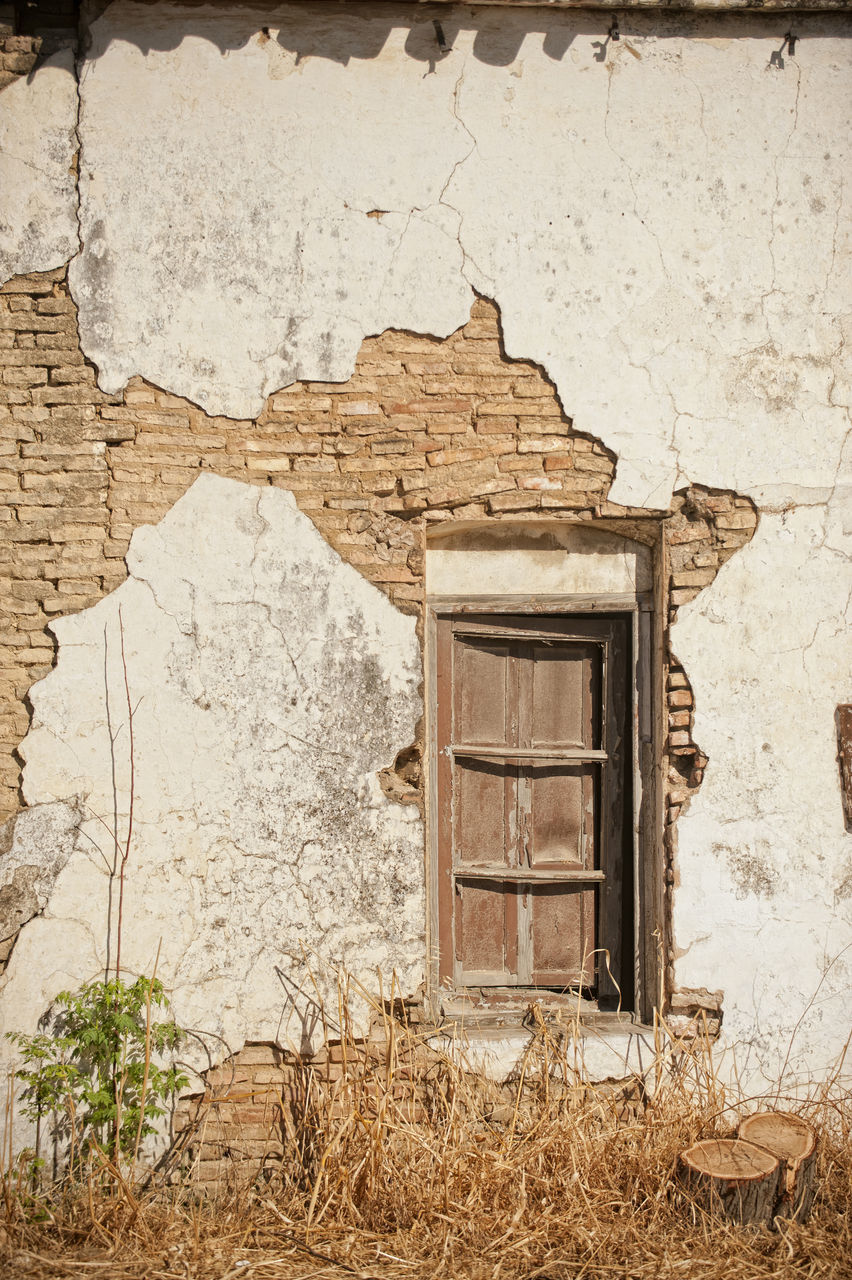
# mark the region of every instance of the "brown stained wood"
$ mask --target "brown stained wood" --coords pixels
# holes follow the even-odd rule
[[[457,902],[460,908],[460,918],[458,922],[458,958],[463,973],[478,972],[504,976],[507,972],[507,906],[510,896],[493,884],[457,884]]]
[[[775,1213],[782,1173],[780,1161],[766,1150],[742,1139],[706,1139],[695,1144],[680,1155],[681,1176],[694,1208],[716,1218],[721,1217],[741,1225],[770,1225]]]
[[[586,987],[592,984],[594,969],[594,892],[577,888],[537,885],[528,894],[532,920],[531,934],[533,978],[537,986],[567,986],[566,977],[570,982]]]
[[[519,882],[523,884],[534,884],[538,882],[554,885],[580,883],[587,886],[591,883],[602,882],[605,878],[603,872],[595,870],[550,868],[506,867],[499,864],[485,865],[462,865],[456,868],[456,878],[464,881],[489,880],[500,882]]]
[[[629,749],[628,671],[630,658],[629,626],[626,620],[613,620],[608,625],[602,693],[602,746],[607,750],[609,765],[602,772],[599,817],[600,864],[606,874],[606,881],[598,893],[598,946],[599,996],[623,1003],[633,975],[627,975],[623,923],[626,853],[631,846],[626,818],[625,785],[631,764]]]
[[[715,13],[740,12],[815,12],[848,11],[848,0],[747,0],[743,3],[734,3],[730,0],[691,0],[688,9]],[[477,0],[478,5],[499,8],[518,8],[581,9],[589,7],[589,0]],[[603,10],[615,9],[671,12],[672,6],[664,0],[596,0],[595,8]],[[449,5],[455,0],[433,0],[437,3]],[[423,0],[403,0],[409,4],[420,4]]]
[[[816,1135],[812,1127],[796,1115],[784,1112],[763,1111],[753,1114],[742,1121],[738,1131],[739,1137],[765,1150],[780,1161],[782,1173],[774,1216],[794,1219],[799,1222],[805,1222],[810,1214],[816,1190]]]
[[[438,848],[437,902],[438,914],[437,928],[438,940],[438,982],[452,981],[454,968],[454,888],[452,872],[452,761],[443,747],[451,741],[452,730],[453,645],[450,621],[441,619],[438,624],[436,641],[437,693],[436,724],[437,748],[436,761]]]
[[[836,721],[838,748],[838,761],[840,769],[842,802],[846,829],[852,832],[852,704],[839,704],[836,710]]]
[[[482,613],[473,617],[439,616],[437,623],[437,731],[439,904],[442,978],[451,976],[457,985],[484,988],[491,986],[596,987],[604,998],[615,998],[621,985],[610,981],[609,970],[618,978],[627,949],[622,938],[625,841],[630,834],[624,774],[632,762],[628,757],[630,617],[497,615]]]
[[[507,814],[504,802],[508,778],[506,767],[498,762],[465,760],[456,762],[455,778],[456,840],[459,863],[493,864],[495,869],[501,864],[508,866],[505,856],[507,844]]]
[[[548,764],[555,765],[570,762],[604,762],[608,758],[605,751],[577,749],[573,748],[545,749],[534,747],[517,748],[513,747],[489,746],[481,744],[474,745],[463,743],[453,745],[452,754],[456,757],[469,757],[475,759],[499,759],[521,764],[525,763]]]
[[[594,720],[593,689],[598,646],[542,644],[532,642],[527,648],[532,686],[529,725],[530,746],[534,748],[561,747],[593,747]]]

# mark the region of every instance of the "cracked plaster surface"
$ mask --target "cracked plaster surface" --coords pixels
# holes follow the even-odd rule
[[[795,56],[770,64],[780,40],[762,20],[637,14],[600,61],[602,32],[577,14],[447,10],[443,21],[453,52],[438,56],[430,19],[388,7],[342,11],[302,6],[239,12],[142,6],[119,0],[92,26],[92,44],[81,71],[81,253],[70,268],[83,345],[110,391],[136,372],[215,411],[241,417],[258,411],[267,392],[296,378],[342,380],[350,374],[362,336],[393,326],[444,335],[466,320],[473,288],[500,304],[508,355],[541,362],[575,423],[619,453],[613,501],[665,507],[673,486],[693,481],[750,494],[763,511],[759,532],[677,622],[671,640],[690,675],[698,705],[696,735],[712,759],[700,797],[682,820],[674,919],[678,982],[726,989],[726,1028],[752,1043],[770,1072],[779,1042],[822,980],[808,1018],[810,1062],[825,1063],[848,1016],[848,981],[839,955],[848,900],[849,836],[843,831],[832,726],[834,704],[852,699],[846,606],[850,595],[849,299],[852,295],[849,140],[852,76],[842,17],[809,16]],[[194,843],[212,846],[200,806]],[[410,734],[389,737],[385,765]],[[193,794],[204,785],[191,774],[180,785]]]
[[[129,553],[130,579],[92,609],[54,623],[60,649],[57,668],[33,689],[34,724],[23,744],[25,797],[32,806],[79,796],[85,816],[77,849],[69,859],[42,914],[21,933],[5,977],[2,1027],[30,1031],[59,989],[97,976],[106,963],[108,869],[113,859],[114,810],[121,841],[126,833],[129,789],[128,717],[120,652],[122,627],[133,715],[135,815],[126,881],[122,963],[131,972],[150,972],[161,941],[159,973],[171,991],[177,1021],[204,1033],[216,1057],[250,1037],[300,1047],[307,1001],[294,995],[294,983],[316,997],[304,961],[314,968],[334,1021],[338,999],[325,965],[339,963],[373,990],[378,966],[412,989],[422,980],[424,960],[423,833],[417,810],[388,803],[375,775],[416,732],[420,670],[415,624],[331,550],[286,492],[203,475],[158,526],[137,530]],[[112,787],[110,728],[115,741],[116,797]]]
[[[400,32],[374,62],[355,59],[343,66],[308,58],[302,63],[278,43],[274,12],[236,15],[207,7],[191,11],[189,35],[164,51],[136,47],[173,39],[173,24],[187,22],[187,11],[113,5],[92,28],[92,46],[82,70],[80,130],[86,156],[80,174],[83,252],[70,269],[87,352],[99,366],[101,387],[119,388],[145,364],[146,376],[191,398],[210,412],[242,417],[258,413],[268,393],[298,378],[342,381],[351,374],[362,337],[394,326],[447,335],[467,320],[473,296],[463,275],[455,212],[440,201],[448,172],[469,150],[469,137],[453,116],[442,77],[431,77],[414,87]],[[312,14],[313,34],[336,42],[340,15]],[[288,25],[303,19],[291,9],[279,19]],[[260,33],[272,21],[273,39]]]
[[[35,74],[17,79],[0,92],[0,285],[19,273],[47,270],[63,266],[79,247],[77,228],[77,194],[74,170],[77,100],[73,53],[64,49],[49,57]]]
[[[848,492],[825,506],[764,515],[752,541],[723,567],[714,583],[682,611],[673,635],[676,650],[698,692],[694,734],[712,763],[680,829],[674,924],[677,981],[688,988],[711,981],[724,991],[726,1042],[737,1045],[738,1066],[757,1088],[787,1072],[787,1087],[827,1074],[844,1048],[852,1005],[852,893],[852,843],[843,825],[835,742],[830,732],[835,705],[848,697],[852,667],[852,568],[847,550],[835,549],[852,510]]]
[[[634,15],[628,35],[597,62],[598,33],[578,15],[452,10],[452,52],[437,57],[430,20],[412,21],[410,11],[287,8],[253,13],[143,6],[117,0],[95,24],[81,79],[81,252],[70,271],[84,346],[111,392],[136,372],[221,414],[254,415],[271,389],[298,378],[339,381],[350,375],[362,336],[395,326],[444,336],[467,319],[473,286],[500,304],[508,354],[544,364],[576,426],[601,438],[620,455],[613,500],[664,507],[673,486],[691,479],[748,493],[763,505],[826,499],[848,422],[850,372],[842,326],[852,292],[848,185],[852,73],[839,18],[811,17],[797,57],[772,67],[775,34],[752,22]],[[476,53],[490,39],[491,61]]]

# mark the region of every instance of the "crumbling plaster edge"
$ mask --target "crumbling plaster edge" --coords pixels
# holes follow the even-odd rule
[[[208,409],[186,391],[155,380],[138,368],[121,381],[107,378],[94,358],[83,346],[79,317],[80,304],[74,278],[84,249],[81,182],[80,178],[84,151],[81,129],[84,82],[90,72],[86,54],[92,43],[91,27],[110,6],[96,3],[81,7],[74,63],[76,110],[74,131],[77,141],[75,186],[78,251],[64,262],[68,275],[69,292],[77,305],[77,326],[84,358],[95,368],[98,386],[107,394],[121,394],[133,377],[139,377],[166,393],[180,395],[210,417],[224,417],[236,421],[258,417],[272,396],[298,382],[347,381],[355,371],[358,355],[355,350],[344,378],[330,378],[327,369],[309,377],[300,376],[278,386],[263,386],[239,415]],[[435,208],[446,208],[458,221],[455,242],[461,254],[460,274],[473,297],[491,300],[501,313],[501,339],[506,357],[527,362],[544,372],[565,415],[573,425],[575,419],[564,410],[569,391],[560,387],[546,357],[530,354],[518,340],[519,321],[504,304],[497,281],[487,276],[477,264],[464,240],[464,214],[445,197],[456,176],[477,151],[477,137],[460,113],[460,98],[470,54],[451,49],[461,60],[449,103],[451,114],[471,142],[466,153],[453,161],[436,201],[430,205],[385,211],[407,218],[390,261],[398,254],[413,218]],[[660,510],[669,508],[673,492],[702,482],[683,467],[677,441],[678,422],[682,416],[668,388],[663,397],[671,400],[671,430],[667,447],[660,441],[660,473],[654,486],[639,496],[636,477],[619,477],[617,466],[608,501]],[[701,10],[714,14],[743,12],[770,15],[774,9],[810,12],[852,11],[852,0],[828,0],[802,4],[787,0],[770,0],[765,4],[733,4],[726,0],[696,0],[674,9],[656,0],[631,0],[627,7],[641,12],[674,14],[680,18]],[[760,510],[773,511],[800,505],[818,505],[829,502],[837,483],[830,489],[802,491],[791,485],[781,486],[789,491],[787,495],[763,494],[759,485],[747,488]],[[576,0],[487,0],[493,8],[589,8]],[[360,344],[390,330],[441,341],[460,331],[466,320],[447,332],[403,326],[361,332]],[[590,430],[591,423],[574,429],[604,446],[615,458],[619,457],[610,444]],[[634,184],[628,160],[612,149],[627,173],[631,188]],[[802,72],[796,65],[796,100],[797,104]],[[619,7],[614,0],[606,0],[596,8]],[[796,131],[797,107],[786,144]],[[509,314],[510,333],[507,340],[503,316]],[[607,114],[612,84],[611,75],[607,87]],[[610,336],[623,342],[616,325]],[[458,0],[439,0],[446,5],[458,4]],[[640,366],[648,377],[652,376],[644,364]]]
[[[677,662],[671,643],[671,629],[677,617],[677,607],[669,617],[668,586],[670,571],[667,558],[666,525],[673,512],[670,504],[667,509],[623,507],[618,511],[619,504],[611,502],[607,494],[604,504],[608,509],[606,514],[600,512],[593,518],[577,516],[569,511],[538,512],[529,522],[530,526],[540,525],[544,519],[586,528],[607,529],[625,536],[637,537],[649,546],[658,548],[654,558],[660,563],[658,571],[662,583],[659,595],[660,626],[662,634],[662,657],[663,677],[672,662]],[[396,771],[399,760],[414,747],[418,747],[421,754],[421,769],[425,757],[424,722],[422,716],[416,727],[413,741],[400,746],[395,758],[376,772],[377,783],[388,803],[417,806],[422,819],[428,807],[421,782],[414,795],[409,791],[394,795],[392,786],[384,785]],[[497,301],[482,294],[476,296],[493,303],[500,316],[501,351],[509,362],[523,362],[532,366],[544,375],[566,419],[566,431],[596,443],[606,451],[617,469],[618,455],[602,439],[587,431],[575,431],[570,415],[566,411],[557,387],[544,364],[529,357],[508,354],[503,340],[502,311]],[[666,893],[667,904],[664,928],[670,955],[663,961],[666,973],[665,994],[667,999],[677,990],[671,966],[680,953],[674,937],[671,895]],[[425,696],[425,586],[424,594],[417,611],[402,609],[393,601],[388,599],[400,613],[414,613],[415,632],[420,649],[421,665],[418,693],[422,702]],[[666,872],[672,867],[672,884],[676,887],[678,880],[676,857],[662,854],[669,830],[665,821],[665,812],[669,799],[669,788],[665,781],[659,790],[664,812],[661,828],[657,833],[660,849],[662,874],[666,877],[666,890],[669,885]],[[450,527],[461,529],[461,523],[452,520],[452,512],[447,512],[447,519],[433,524],[424,524],[420,532],[421,552],[425,556],[429,538]],[[487,518],[486,524],[518,525],[525,522],[523,513],[498,513]],[[133,553],[133,539],[123,559],[127,575],[125,581],[134,580],[148,587],[156,599],[156,594],[147,579],[137,577],[130,563]],[[47,630],[54,641],[53,665],[51,670],[55,670],[59,652],[59,644],[55,629],[62,626],[64,614],[47,623]],[[667,734],[664,727],[661,734],[660,770],[664,779],[671,762],[667,741]],[[349,563],[307,512],[300,512],[329,547],[345,563]],[[257,505],[265,488],[278,488],[270,481],[266,484],[250,484],[232,479],[229,483],[241,484],[258,489]],[[697,744],[693,743],[696,755],[704,762],[700,765],[701,777],[708,761]],[[382,331],[413,335],[417,337],[436,337],[407,329]],[[646,527],[647,533],[643,536],[635,526],[628,534],[626,527],[628,523]],[[757,522],[760,510],[751,499],[746,499],[754,511]],[[733,494],[730,490],[707,489],[708,493]],[[158,527],[144,524],[137,527],[133,536],[139,531]],[[682,805],[681,813],[687,812],[692,795]],[[70,797],[69,803],[81,802],[85,797]],[[376,586],[388,598],[388,592],[381,583]],[[687,490],[679,489],[673,497],[682,496]],[[200,411],[206,418],[212,416],[199,406]],[[663,714],[665,717],[665,689],[663,689]],[[228,1053],[232,1054],[240,1051],[228,1046]],[[283,1040],[279,1046],[283,1049],[290,1047]],[[366,335],[362,341],[381,335]],[[32,713],[28,690],[26,699]],[[350,565],[354,569],[361,571],[359,565]],[[201,476],[212,475],[202,470]],[[90,357],[86,354],[85,359],[92,364]],[[298,503],[294,500],[296,509],[300,510]],[[167,388],[159,388],[171,394]]]

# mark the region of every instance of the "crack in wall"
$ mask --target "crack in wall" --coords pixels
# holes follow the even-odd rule
[[[472,288],[477,288],[487,277],[470,256],[462,238],[463,226],[463,213],[446,199],[448,190],[455,179],[459,171],[477,150],[477,139],[460,114],[459,103],[466,67],[465,54],[460,54],[461,68],[454,87],[451,105],[452,115],[465,132],[472,145],[466,155],[455,161],[440,191],[438,203],[451,211],[458,219],[456,238],[458,246],[462,254],[462,275]],[[476,273],[476,281],[472,280],[467,270],[469,261],[473,266]],[[493,297],[493,280],[490,291]]]

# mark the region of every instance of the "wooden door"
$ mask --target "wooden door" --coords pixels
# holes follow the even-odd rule
[[[533,987],[582,989],[600,999],[621,988],[625,902],[624,866],[627,742],[629,625],[625,618],[478,616],[440,618],[438,626],[438,710],[439,892],[441,976],[464,988]]]

